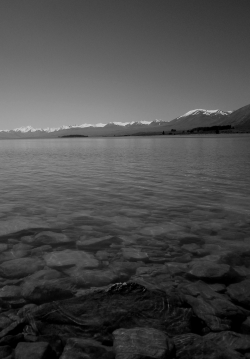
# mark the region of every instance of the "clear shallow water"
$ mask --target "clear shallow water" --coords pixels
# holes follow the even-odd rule
[[[43,259],[47,252],[60,251],[67,248],[87,251],[95,256],[106,269],[118,261],[138,261],[142,259],[142,263],[188,263],[195,260],[213,260],[218,253],[237,248],[248,248],[250,241],[250,136],[233,136],[217,135],[215,136],[185,136],[65,139],[21,140],[0,140],[0,161],[1,171],[0,194],[0,235],[4,244],[7,240],[8,247],[3,253],[11,251],[31,229],[35,229],[33,235],[43,231],[48,231],[63,233],[70,239],[70,243],[45,249],[39,256]],[[188,251],[180,246],[190,241],[184,239],[192,237],[203,241],[199,244],[200,253]],[[84,245],[84,241],[100,239],[107,238],[94,246]],[[124,248],[132,248],[136,251],[129,254],[124,252]],[[2,256],[1,262],[17,257],[11,257]],[[147,261],[140,253],[147,253]],[[28,256],[26,252],[17,256]],[[166,245],[170,246],[167,252]]]

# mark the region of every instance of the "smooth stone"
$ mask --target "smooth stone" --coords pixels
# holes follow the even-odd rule
[[[118,276],[127,276],[128,279],[132,274],[133,274],[136,272],[137,268],[143,265],[144,265],[144,263],[140,261],[136,262],[122,261],[113,261],[109,266],[109,270],[110,268],[113,272],[118,274]]]
[[[224,284],[218,283],[210,283],[209,286],[213,291],[220,293],[225,293],[226,289],[226,286]]]
[[[250,251],[236,250],[232,251],[230,251],[230,252],[223,255],[220,260],[221,263],[225,263],[230,265],[233,266],[244,266],[248,268],[250,267]]]
[[[249,336],[250,332],[250,316],[248,316],[244,322],[242,324],[240,328],[240,331],[244,334],[248,334]]]
[[[0,255],[0,263],[15,259],[20,258],[27,257],[29,255],[29,251],[25,250],[11,250],[3,252]]]
[[[150,256],[149,258],[149,262],[158,264],[162,264],[166,262],[166,260],[167,262],[166,257],[154,257]]]
[[[121,328],[113,331],[114,340],[113,347],[116,355],[116,359],[142,359],[146,358],[163,359],[170,358],[171,354],[173,350],[174,346],[172,342],[168,336],[163,332],[159,330],[152,328],[137,328],[127,329]]]
[[[191,253],[195,253],[198,248],[199,250],[200,246],[199,246],[195,243],[190,243],[188,244],[181,245],[183,246],[181,248]]]
[[[37,247],[31,250],[31,255],[38,255],[38,256],[44,253],[46,253],[52,250],[52,247],[49,245],[43,245],[38,247]]]
[[[45,232],[41,232],[34,237],[34,242],[37,244],[60,244],[69,243],[73,241],[65,235],[66,234],[49,231],[43,231]]]
[[[19,250],[25,250],[29,251],[34,247],[28,244],[22,243],[18,242],[20,243],[18,243],[14,245],[13,244],[12,250],[16,251]]]
[[[112,245],[112,236],[108,235],[100,238],[94,238],[86,239],[86,237],[84,236],[79,239],[76,243],[77,248],[80,249],[89,249],[93,250],[96,249],[100,249],[100,247],[108,247],[111,243]]]
[[[209,299],[207,300],[218,298],[225,298],[213,290],[211,286],[200,280],[196,282],[182,283],[179,285],[178,289],[182,294],[186,295],[190,295],[195,297],[199,296],[199,295],[203,297],[203,299]]]
[[[19,342],[16,348],[15,349],[15,359],[46,359],[52,356],[52,351],[50,345],[46,342],[37,342],[33,343],[25,342]]]
[[[43,269],[36,272],[28,277],[27,278],[26,280],[46,280],[57,279],[63,276],[62,275],[59,271],[58,271],[54,269],[48,268],[50,269]]]
[[[11,323],[12,322],[11,319],[3,314],[4,315],[0,315],[0,331],[1,331],[9,326]]]
[[[108,269],[96,270],[88,270],[77,267],[74,267],[69,269],[65,271],[72,279],[73,283],[81,287],[99,287],[111,284],[119,281],[124,278],[119,278],[119,276],[112,271]]]
[[[9,234],[21,231],[26,229],[37,228],[44,228],[48,227],[46,222],[40,221],[32,221],[32,222],[25,217],[21,217],[19,216],[15,218],[13,218],[8,220],[0,221],[0,236]]]
[[[154,275],[149,274],[147,275],[137,276],[135,275],[130,278],[131,281],[138,283],[142,285],[143,285],[149,289],[152,288],[159,289],[163,290],[167,292],[172,291],[176,285],[174,281],[173,282],[172,277],[170,273],[162,273],[164,274],[158,273],[160,274]]]
[[[110,253],[104,250],[100,250],[98,251],[97,251],[95,255],[97,259],[102,261],[105,260],[103,261],[110,259],[108,258],[113,257],[113,254]]]
[[[0,243],[0,253],[7,250],[9,246],[7,245],[9,244],[4,243]]]
[[[67,340],[67,341],[60,359],[98,359],[115,359],[115,355],[112,349],[112,347],[108,347],[100,344],[98,341],[90,339],[75,338],[71,338]]]
[[[204,240],[199,237],[195,235],[188,236],[186,233],[182,238],[179,239],[179,242],[180,246],[186,245],[189,244],[195,244],[199,245],[199,246],[204,244]]]
[[[185,254],[181,256],[176,257],[172,257],[169,259],[173,262],[186,263],[190,263],[188,262],[192,261],[192,256],[188,253]]]
[[[23,340],[23,334],[20,334],[20,333],[16,335],[6,335],[0,339],[0,346],[8,345],[12,347],[16,347],[16,346],[19,342]]]
[[[37,305],[33,303],[30,303],[25,305],[17,312],[17,315],[20,317],[26,316],[24,315],[29,312],[32,308],[33,309],[37,307]]]
[[[223,246],[218,244],[206,243],[203,245],[203,249],[207,250],[207,251],[212,252],[219,253],[217,252],[223,251]]]
[[[216,281],[232,281],[234,280],[238,277],[237,274],[229,265],[225,264],[219,264],[207,261],[203,261],[201,262],[197,262],[193,264],[191,268],[188,272],[187,274],[190,276],[205,280]]]
[[[34,237],[32,236],[25,236],[21,237],[21,242],[25,244],[32,244],[34,241]]]
[[[52,252],[44,255],[44,259],[47,265],[48,266],[52,268],[63,268],[75,266],[80,267],[90,268],[94,268],[98,267],[99,263],[99,261],[91,254],[83,251],[79,251],[71,250],[68,249],[66,250],[56,252]]]
[[[147,275],[145,276],[149,275],[152,277],[161,274],[171,274],[171,273],[168,266],[164,265],[152,265],[154,266],[141,267],[137,268],[136,273],[137,276],[142,276]]]
[[[246,268],[245,266],[234,266],[233,268],[234,270],[238,275],[241,280],[246,279],[250,279],[250,268]]]
[[[221,255],[222,254],[211,254],[204,256],[202,259],[202,261],[207,261],[215,263],[220,263]],[[200,261],[200,259],[197,260]]]
[[[138,249],[134,248],[122,248],[122,252],[123,256],[126,260],[135,261],[148,261],[149,259],[148,254],[145,252],[143,252]]]
[[[7,357],[11,358],[12,356],[11,357],[12,352],[12,348],[10,346],[6,345],[7,346],[0,346],[0,358],[3,359],[5,358],[8,359]]]
[[[196,334],[190,333],[178,335],[172,338],[176,349],[176,358],[181,359],[223,359],[244,359],[239,353],[229,349],[227,347],[221,346],[210,340],[205,338],[204,336],[200,336]]]
[[[210,333],[208,334],[203,338],[211,340],[212,342],[224,347],[234,350],[242,352],[250,351],[250,339],[249,335],[240,334],[232,331],[224,331],[226,332],[214,333]]]
[[[213,331],[220,331],[231,330],[232,326],[244,321],[246,317],[244,310],[236,306],[227,299],[222,296],[218,297],[219,293],[216,293],[216,297],[208,299],[201,296],[194,297],[190,295],[185,295],[186,300],[192,308],[197,317],[204,321],[209,329]]]
[[[19,298],[21,294],[21,291],[19,286],[10,286],[6,285],[0,289],[0,298],[3,299],[10,299]]]
[[[167,265],[170,271],[173,276],[179,275],[183,275],[184,274],[188,271],[189,267],[189,264],[181,263],[172,262],[168,262]]]
[[[238,283],[232,284],[227,287],[227,293],[234,302],[250,309],[250,280],[245,280],[243,281]]]
[[[29,280],[22,285],[21,289],[21,293],[22,297],[28,301],[36,304],[40,304],[48,302],[55,300],[70,298],[74,295],[75,289],[74,291],[72,283],[69,279],[63,278],[59,279],[49,280]]]
[[[126,217],[124,216],[112,216],[114,217],[110,217],[110,221],[111,219],[113,224],[114,225],[121,228],[135,227],[139,227],[141,225],[141,221],[139,219]]]
[[[0,273],[2,277],[9,278],[21,278],[29,275],[41,269],[43,269],[44,265],[44,261],[38,258],[22,258],[11,260],[0,264]]]
[[[81,296],[70,299],[50,302],[42,305],[30,311],[28,317],[33,318],[35,322],[40,322],[39,327],[40,335],[47,333],[54,334],[65,337],[78,337],[82,335],[83,330],[90,336],[94,336],[101,342],[108,340],[112,341],[112,332],[118,328],[130,328],[134,327],[149,328],[161,328],[171,336],[183,333],[190,332],[192,323],[193,310],[184,303],[182,298],[174,293],[168,294],[163,291],[149,290],[135,283],[117,283],[108,287],[100,288],[97,290],[90,289]]]

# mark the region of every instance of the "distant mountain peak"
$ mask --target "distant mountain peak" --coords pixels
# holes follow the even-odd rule
[[[177,119],[189,116],[202,115],[210,116],[213,115],[220,115],[224,116],[229,115],[233,112],[231,111],[223,111],[218,109],[216,110],[197,109],[196,109],[194,110],[188,111],[188,112],[181,116],[177,117]]]
[[[36,129],[31,126],[25,126],[27,127],[22,127],[14,129],[11,131],[18,132],[23,132],[21,133],[32,132],[41,131],[41,129]],[[6,131],[8,131],[7,129]]]

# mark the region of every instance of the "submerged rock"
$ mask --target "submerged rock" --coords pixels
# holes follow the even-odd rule
[[[29,280],[22,285],[21,290],[21,295],[28,301],[34,303],[40,304],[48,302],[54,300],[59,300],[72,297],[74,293],[73,287],[71,281],[64,278],[59,279],[49,280]]]
[[[99,262],[92,254],[82,251],[78,251],[72,250],[66,249],[68,250],[65,250],[54,252],[49,253],[44,255],[44,259],[47,265],[52,268],[63,268],[75,266],[80,267],[90,268],[94,268],[98,267],[99,263]]]
[[[11,356],[12,352],[12,348],[10,346],[6,345],[7,346],[0,346],[0,358],[5,358],[7,359],[13,357]]]
[[[61,335],[68,337],[75,337],[80,336],[94,337],[99,341],[108,340],[112,340],[112,332],[117,329],[122,328],[128,329],[134,327],[148,328],[149,327],[164,331],[170,335],[190,332],[193,312],[181,298],[175,295],[167,295],[163,291],[155,290],[148,290],[143,286],[133,283],[117,283],[104,290],[102,289],[88,292],[83,296],[66,300],[44,304],[30,311],[29,318],[39,322],[39,331],[43,336],[47,333]]]
[[[115,355],[112,348],[102,345],[98,342],[94,340],[89,339],[75,338],[71,338],[67,340],[66,345],[60,359],[97,359],[95,358],[102,359],[115,359]]]
[[[250,336],[241,334],[231,331],[223,331],[225,332],[215,333],[210,333],[208,334],[203,338],[208,339],[217,344],[225,347],[231,349],[241,352],[250,352]]]
[[[40,259],[35,257],[31,258],[27,257],[29,258],[21,258],[12,260],[5,262],[0,265],[0,275],[5,278],[22,278],[31,274],[43,268],[44,266],[44,262]]]
[[[0,243],[0,253],[7,250],[8,248],[8,244],[4,243]]]
[[[121,243],[120,239],[119,241],[118,241],[111,236],[109,235],[107,236],[95,238],[90,238],[88,239],[84,236],[81,237],[76,243],[77,248],[82,249],[97,250],[103,247],[105,248],[109,247],[109,245],[118,242],[116,243]]]
[[[187,274],[190,276],[205,280],[212,281],[216,282],[216,281],[220,282],[221,281],[233,281],[237,278],[238,278],[237,274],[229,265],[225,264],[218,264],[213,262],[207,261],[200,261],[202,262],[197,262],[193,264],[191,268],[188,272]]]
[[[222,296],[220,297],[216,296],[215,298],[205,299],[202,296],[194,297],[187,295],[185,297],[188,303],[192,306],[193,310],[197,317],[204,321],[209,329],[213,331],[221,331],[230,330],[234,324],[238,324],[244,321],[246,317],[245,311],[236,306],[228,300]]]
[[[179,359],[243,359],[243,357],[237,352],[233,350],[228,349],[227,347],[221,346],[212,341],[207,338],[191,333],[187,333],[189,334],[184,334],[173,337],[173,341],[175,345],[176,351],[176,358]]]
[[[29,251],[28,250],[20,249],[22,250],[18,249],[20,250],[9,250],[1,253],[0,256],[0,263],[2,262],[9,261],[11,260],[25,257],[29,255]]]
[[[122,248],[123,257],[127,260],[132,261],[147,261],[149,260],[148,255],[146,252],[142,252],[141,250],[134,248]]]
[[[42,359],[53,358],[52,353],[53,355],[52,350],[50,346],[47,342],[39,342],[33,343],[19,342],[15,350],[15,359]]]
[[[250,280],[245,280],[241,282],[229,285],[227,289],[227,292],[231,299],[235,302],[250,309]]]
[[[66,234],[56,232],[48,231],[43,231],[45,232],[41,232],[34,237],[34,241],[36,244],[63,244],[72,242],[72,240],[65,235]]]
[[[9,285],[11,286],[6,285],[0,289],[0,298],[3,299],[15,299],[20,297],[21,293],[20,287],[19,286]]]
[[[46,253],[52,250],[52,247],[49,245],[44,245],[37,247],[31,250],[31,255],[40,255],[44,253]]]
[[[163,359],[170,357],[173,350],[174,346],[172,342],[168,336],[163,332],[159,330],[152,328],[139,328],[125,329],[121,328],[114,331],[113,334],[114,338],[114,342],[113,346],[116,354],[116,359],[142,359],[146,357],[148,358]]]
[[[119,276],[113,272],[114,271],[108,269],[96,270],[87,270],[82,268],[76,267],[69,269],[65,271],[72,279],[73,283],[81,287],[99,287],[109,285],[109,284],[117,282],[119,280]]]

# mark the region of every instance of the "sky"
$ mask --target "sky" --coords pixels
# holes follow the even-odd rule
[[[158,119],[169,121],[193,109],[200,108],[209,109],[234,110],[250,103],[250,0],[245,0],[0,0],[0,129],[11,129],[29,125],[35,128],[58,127],[63,125],[108,123],[109,122],[151,121]]]

